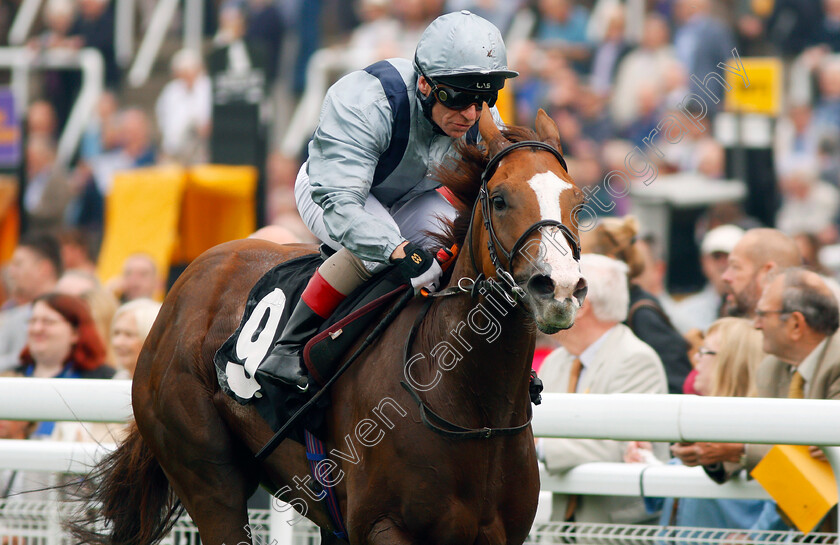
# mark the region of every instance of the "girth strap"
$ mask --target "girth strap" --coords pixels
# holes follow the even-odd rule
[[[335,527],[334,535],[340,539],[347,540],[347,532],[334,489],[335,483],[325,483],[318,479],[322,472],[317,470],[317,464],[322,460],[327,459],[326,450],[323,442],[308,430],[304,430],[306,455],[310,465],[310,469],[314,480],[321,485],[325,494],[324,498],[329,516]]]

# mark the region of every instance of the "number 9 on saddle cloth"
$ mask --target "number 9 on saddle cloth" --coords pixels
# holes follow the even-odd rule
[[[405,279],[392,267],[378,274],[346,298],[305,347],[304,358],[311,385],[306,393],[287,388],[264,392],[254,377],[255,370],[274,345],[310,278],[323,262],[324,256],[319,253],[283,262],[270,270],[254,285],[249,295],[239,327],[216,352],[214,359],[218,379],[222,390],[241,404],[253,403],[258,412],[275,431],[327,382],[342,362],[342,357],[399,294],[404,292]],[[328,396],[323,396],[321,405],[307,413],[290,437],[302,443],[302,428],[318,433],[323,424],[323,414],[328,402]]]

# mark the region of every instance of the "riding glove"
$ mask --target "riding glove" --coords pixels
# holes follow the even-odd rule
[[[441,277],[443,272],[437,260],[428,252],[421,247],[411,242],[409,242],[404,249],[406,256],[395,263],[405,279],[410,282],[417,294],[423,287],[431,292],[438,289]]]

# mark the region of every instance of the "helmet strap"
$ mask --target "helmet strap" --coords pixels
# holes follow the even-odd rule
[[[430,92],[428,96],[424,96],[420,90],[419,85],[415,87],[415,93],[421,104],[424,115],[431,125],[433,130],[436,134],[445,135],[447,134],[432,120],[432,109],[436,101],[434,93]],[[427,83],[431,84],[427,79]]]

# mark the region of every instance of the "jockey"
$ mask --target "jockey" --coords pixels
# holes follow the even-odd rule
[[[391,59],[348,74],[332,86],[327,93],[316,132],[309,146],[309,157],[296,178],[295,197],[302,220],[319,239],[337,251],[322,264],[310,280],[275,346],[255,372],[260,385],[291,385],[305,391],[308,383],[301,364],[302,347],[345,297],[376,273],[394,263],[416,290],[437,289],[442,271],[434,256],[424,248],[429,242],[426,231],[441,232],[440,218],[454,219],[455,209],[436,189],[440,186],[429,177],[430,169],[455,153],[452,144],[457,140],[477,141],[479,115],[486,101],[498,125],[502,124],[494,105],[505,80],[519,74],[507,69],[506,52],[499,30],[490,22],[465,10],[444,15],[433,21],[420,38],[413,63],[404,59]]]

